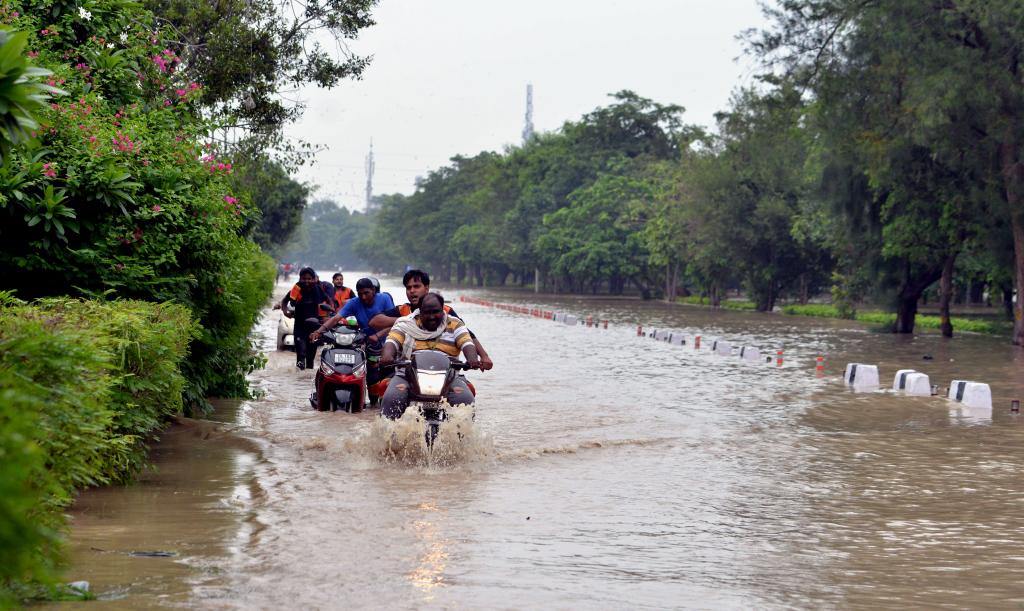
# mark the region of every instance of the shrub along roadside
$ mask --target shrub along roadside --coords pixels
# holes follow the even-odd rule
[[[0,465],[0,607],[40,593],[39,585],[53,585],[61,559],[61,539],[65,518],[63,512],[81,487],[127,480],[145,464],[145,442],[153,437],[168,416],[181,412],[184,381],[179,369],[198,330],[187,308],[180,305],[129,301],[100,302],[66,299],[40,301],[29,305],[7,301],[0,309]]]

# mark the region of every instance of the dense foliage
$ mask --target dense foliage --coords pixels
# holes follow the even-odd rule
[[[80,6],[53,0],[27,0],[6,5],[3,21],[27,35],[27,56],[51,72],[48,85],[66,90],[36,115],[35,137],[12,148],[0,170],[0,265],[6,270],[5,286],[23,298],[51,295],[79,295],[177,302],[188,306],[202,326],[189,363],[186,396],[191,408],[201,407],[209,394],[237,395],[246,391],[244,375],[258,362],[246,336],[273,281],[273,265],[245,235],[260,218],[241,182],[231,180],[235,168],[205,137],[211,126],[203,120],[199,99],[205,86],[184,76],[177,54],[162,44],[161,32],[153,30],[152,15],[130,0],[94,0]]]
[[[781,298],[805,303],[816,295],[829,295],[841,316],[855,318],[858,303],[867,298],[891,309],[893,331],[913,332],[920,300],[931,294],[940,304],[942,333],[952,336],[951,301],[1000,303],[1013,314],[1015,343],[1024,343],[1024,300],[1012,297],[1024,284],[1024,77],[1024,4],[1010,0],[953,0],[939,4],[881,0],[788,0],[767,11],[775,25],[746,39],[765,69],[756,88],[738,91],[711,134],[681,123],[681,108],[660,105],[629,92],[616,93],[614,102],[505,152],[453,158],[451,164],[428,175],[411,196],[388,196],[363,252],[375,266],[421,265],[442,277],[482,284],[535,283],[547,290],[675,295],[695,290],[719,305],[724,288],[742,286],[760,311],[772,310]],[[372,243],[394,244],[394,251],[373,252]]]
[[[77,490],[89,485],[129,479],[145,463],[145,443],[171,414],[181,413],[184,381],[179,368],[198,329],[185,306],[134,301],[103,302],[52,298],[28,306],[8,300],[0,309],[0,464],[0,607],[14,596],[26,596],[25,583],[48,583],[59,564],[65,510]]]

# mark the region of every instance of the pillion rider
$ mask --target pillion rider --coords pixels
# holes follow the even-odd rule
[[[370,321],[370,326],[384,337],[398,318],[409,315],[420,307],[420,299],[430,291],[430,277],[426,272],[418,269],[406,271],[402,281],[406,289],[407,303],[399,305],[374,316]],[[486,350],[480,343],[478,337],[470,330],[470,334],[480,359],[480,370],[490,370],[494,366]],[[449,304],[444,304],[443,308],[448,315],[464,321]]]
[[[295,317],[294,332],[297,369],[312,368],[315,362],[316,350],[315,340],[309,341],[308,336],[318,323],[326,319],[334,310],[334,290],[330,283],[319,281],[315,272],[310,266],[300,270],[298,281],[279,303],[273,305],[273,309],[283,309],[285,317]],[[293,302],[295,309],[294,314],[290,313],[285,306]]]
[[[462,352],[471,368],[480,368],[480,359],[468,329],[462,321],[444,311],[444,299],[437,293],[428,293],[419,299],[418,314],[401,317],[395,322],[385,342],[380,364],[383,367],[393,364],[397,355],[408,359],[412,353],[421,350],[438,350],[455,359]],[[389,384],[381,402],[381,416],[392,419],[399,419],[409,405],[409,382],[405,379],[403,370],[398,370]],[[475,401],[473,395],[462,376],[457,376],[451,385],[446,399],[450,405],[471,404]]]

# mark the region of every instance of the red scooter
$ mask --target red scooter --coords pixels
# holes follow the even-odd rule
[[[382,369],[371,367],[367,359],[366,336],[356,325],[352,328],[352,321],[347,321],[345,326],[340,326],[321,335],[325,344],[320,356],[320,365],[314,378],[314,388],[309,398],[312,407],[320,411],[343,411],[351,413],[361,412],[365,408],[377,404],[387,388],[390,377],[384,377],[385,371],[389,376],[393,368]]]

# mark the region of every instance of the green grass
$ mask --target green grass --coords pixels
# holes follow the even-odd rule
[[[744,300],[722,300],[720,308],[739,311],[752,311],[756,310],[756,303]],[[710,306],[710,299],[697,296],[678,297],[677,302],[693,305],[699,305]]]
[[[1005,335],[1012,326],[1006,321],[995,321],[958,317],[953,317],[951,321],[955,332],[966,332],[996,335]],[[787,315],[826,318],[840,318],[838,311],[834,306],[826,304],[791,304],[781,307],[782,312]],[[855,320],[884,327],[893,325],[896,317],[894,313],[881,311],[861,311],[856,314]],[[918,315],[915,320],[915,326],[924,329],[940,329],[942,324],[939,316]],[[754,310],[755,306],[751,301],[723,301],[722,308],[737,310]],[[695,305],[709,305],[708,300],[693,296],[678,299],[680,302]]]

